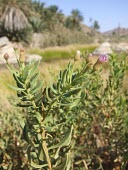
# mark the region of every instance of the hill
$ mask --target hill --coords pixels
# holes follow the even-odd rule
[[[120,42],[126,42],[128,39],[128,28],[118,27],[117,28],[107,31],[103,33],[102,33],[104,37],[104,38],[108,38],[111,40],[109,41]]]

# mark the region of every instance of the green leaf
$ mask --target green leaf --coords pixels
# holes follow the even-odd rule
[[[77,77],[73,80],[71,84],[74,86],[75,85],[81,84],[85,79],[85,77],[84,76],[81,76]]]
[[[40,161],[42,161],[46,160],[46,158],[42,145],[42,143],[40,143],[38,150],[38,157]]]
[[[80,91],[82,87],[77,87],[75,88],[70,90],[63,94],[64,96],[68,97],[75,94],[76,95],[77,95],[79,91]]]
[[[66,156],[66,158],[62,160],[63,162],[59,165],[57,167],[53,167],[53,170],[65,170],[69,170],[70,166],[69,167],[70,160],[69,153],[67,153]],[[67,168],[68,166],[68,169]]]
[[[26,65],[22,73],[23,80],[25,81],[27,79],[29,71],[29,65]]]
[[[32,94],[36,93],[41,89],[43,85],[43,81],[41,81],[33,88],[32,88],[30,93]]]
[[[7,85],[14,90],[19,91],[24,91],[25,89],[24,88],[20,88],[13,86],[9,84]]]
[[[49,165],[47,164],[42,164],[42,165],[35,163],[32,159],[30,148],[30,146],[29,146],[27,151],[28,159],[30,163],[30,165],[34,168],[40,169],[44,167],[47,167]]]
[[[38,112],[37,111],[35,116],[39,123],[41,122],[43,118],[42,117],[40,113]]]
[[[54,88],[54,86],[50,80],[50,87],[52,91],[54,94],[58,94],[57,90]]]
[[[30,103],[25,103],[27,104],[23,103],[18,103],[17,106],[22,107],[29,107],[33,105]]]
[[[35,73],[30,79],[31,84],[35,84],[37,81],[39,76],[39,72],[37,73]]]
[[[37,103],[41,100],[43,96],[43,92],[41,90],[35,95],[34,99],[35,97],[35,102]]]
[[[23,130],[23,136],[25,140],[29,143],[31,143],[31,142],[28,135],[28,129],[26,123]]]
[[[49,89],[50,88],[46,87],[46,96],[49,102],[52,102],[52,100],[49,94],[50,92],[49,93]]]
[[[25,121],[24,118],[20,118],[20,124],[22,128],[23,129],[25,125]]]
[[[64,137],[61,141],[59,141],[61,142],[56,145],[50,147],[49,150],[57,148],[60,148],[65,146],[69,146],[69,145],[71,141],[72,133],[73,127],[72,125],[69,131],[68,131]]]
[[[49,123],[47,122],[53,123],[53,117],[50,115],[51,116],[47,116],[43,121],[44,124]]]
[[[77,99],[70,105],[70,109],[72,109],[74,107],[78,106],[79,102],[80,104],[81,98],[79,98]]]
[[[29,78],[31,78],[35,73],[36,71],[37,73],[37,68],[39,65],[40,61],[32,61],[34,62],[30,63],[31,65],[30,66],[31,68],[29,74]]]
[[[13,65],[6,63],[8,64],[6,64],[8,69],[9,69],[11,73],[15,73],[18,72],[14,67]]]
[[[22,84],[22,81],[20,77],[19,77],[15,74],[13,74],[13,76],[16,82],[18,87],[21,88],[23,88],[24,84],[23,82]]]
[[[62,82],[65,86],[66,82],[66,79],[67,69],[65,69],[62,75]]]

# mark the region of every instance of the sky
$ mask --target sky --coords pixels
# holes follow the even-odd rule
[[[45,3],[45,7],[47,7],[51,5],[57,5],[62,12],[67,16],[71,14],[72,9],[78,9],[81,13],[84,18],[84,19],[83,23],[87,25],[87,26],[91,26],[90,18],[93,20],[91,21],[97,20],[100,26],[100,31],[103,32],[116,28],[119,26],[121,27],[128,28],[128,0],[40,0],[40,1]]]

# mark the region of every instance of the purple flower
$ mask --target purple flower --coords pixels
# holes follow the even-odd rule
[[[99,55],[99,61],[102,62],[107,62],[109,58],[110,57],[106,54],[103,54]]]

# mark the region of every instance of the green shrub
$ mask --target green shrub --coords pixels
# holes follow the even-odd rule
[[[125,73],[128,68],[125,56],[111,55],[109,59],[109,75],[106,79],[105,86],[102,79],[103,69],[103,62],[107,62],[108,56],[104,55],[99,57],[97,61],[94,65],[90,62],[91,55],[84,56],[84,54],[82,59],[78,50],[73,63],[69,63],[66,69],[60,71],[58,78],[55,83],[49,82],[48,86],[44,86],[43,82],[38,79],[39,74],[38,67],[39,62],[33,62],[26,64],[24,62],[24,56],[20,55],[18,62],[19,68],[17,69],[10,65],[7,59],[7,66],[12,73],[17,86],[10,85],[11,88],[17,91],[17,94],[19,101],[16,106],[23,108],[23,114],[25,119],[20,120],[22,126],[24,139],[27,143],[27,153],[29,162],[33,169],[59,169],[67,170],[72,169],[104,169],[104,170],[116,168],[125,168],[127,161],[128,146],[127,135],[128,137],[126,120],[128,116],[127,109],[127,97],[123,91],[122,86]]]

